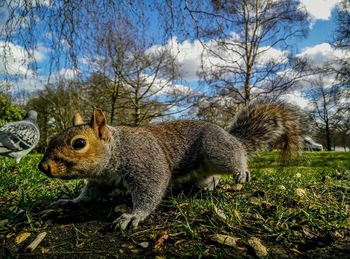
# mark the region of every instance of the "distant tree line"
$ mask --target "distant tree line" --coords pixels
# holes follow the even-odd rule
[[[26,109],[36,109],[39,113],[39,123],[42,134],[41,143],[44,147],[51,135],[70,126],[72,115],[78,110],[87,118],[93,107],[101,107],[106,113],[109,124],[138,126],[157,120],[169,119],[173,114],[178,118],[186,111],[186,117],[207,120],[225,127],[229,125],[240,107],[258,99],[278,99],[284,94],[309,84],[308,90],[305,94],[312,103],[308,110],[307,128],[311,129],[308,134],[313,135],[329,150],[336,145],[349,146],[349,140],[349,91],[349,58],[338,60],[336,65],[328,64],[322,67],[312,67],[307,59],[295,55],[292,42],[306,37],[309,26],[308,14],[298,0],[274,1],[270,0],[252,1],[243,0],[235,1],[222,0],[202,1],[132,1],[95,1],[91,0],[53,1],[6,1],[0,6],[7,9],[5,24],[0,27],[0,40],[4,42],[2,60],[5,65],[11,54],[10,43],[19,43],[28,53],[28,58],[33,59],[35,50],[42,40],[50,48],[49,79],[44,88],[33,93],[26,101]],[[182,39],[198,40],[202,43],[201,68],[198,72],[198,79],[206,90],[194,89],[183,80],[176,50],[164,47],[174,34]],[[338,8],[338,19],[333,46],[349,52],[350,1],[344,0]],[[62,66],[71,68],[75,73],[74,78],[54,77]],[[330,86],[325,83],[321,75],[336,74],[334,83]],[[0,88],[5,92],[10,85],[1,80]],[[31,68],[35,71],[36,64],[32,61]]]

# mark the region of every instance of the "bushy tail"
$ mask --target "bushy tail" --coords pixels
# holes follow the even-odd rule
[[[243,108],[238,114],[234,122],[229,129],[229,132],[241,141],[249,154],[263,149],[278,148],[282,150],[281,157],[283,164],[290,159],[301,147],[300,136],[300,129],[299,120],[297,114],[293,112],[293,108],[281,103],[254,103]]]

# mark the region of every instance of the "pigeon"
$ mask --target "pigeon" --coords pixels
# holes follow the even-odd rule
[[[37,144],[39,142],[40,134],[39,128],[37,124],[37,111],[32,110],[27,113],[22,121],[18,121],[12,122],[6,124],[0,128],[0,155],[9,156],[15,158],[16,163],[18,164],[23,156],[27,155]]]

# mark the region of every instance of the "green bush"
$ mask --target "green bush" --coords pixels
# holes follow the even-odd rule
[[[23,117],[25,113],[25,111],[21,108],[13,104],[12,103],[10,99],[6,97],[0,95],[0,126],[4,125],[6,123],[13,121],[21,120]]]

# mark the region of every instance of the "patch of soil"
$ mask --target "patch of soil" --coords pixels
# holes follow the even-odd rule
[[[102,201],[98,204],[94,204],[84,207],[79,206],[50,210],[39,208],[35,212],[31,212],[31,223],[25,218],[15,227],[15,231],[5,233],[1,238],[0,258],[21,258],[25,257],[40,258],[94,258],[98,257],[107,258],[117,257],[122,258],[154,258],[158,256],[176,258],[189,257],[256,258],[255,252],[246,242],[249,235],[257,235],[257,233],[249,233],[250,229],[243,226],[237,226],[237,232],[231,233],[242,240],[241,246],[237,248],[214,242],[210,237],[214,230],[206,230],[203,226],[211,223],[201,219],[189,226],[190,230],[187,231],[177,209],[163,204],[160,208],[142,223],[138,229],[122,231],[113,228],[112,223],[122,212],[115,212],[115,203],[110,201]],[[297,257],[324,258],[331,258],[350,257],[350,240],[344,240],[337,242],[329,236],[321,237],[298,244],[285,244],[276,241],[276,238],[270,238],[263,235],[258,236],[266,246],[270,257],[276,257],[293,258]],[[43,240],[33,252],[27,252],[27,247],[41,231],[48,233]],[[20,244],[16,244],[16,236],[23,231],[31,232],[31,236]],[[125,200],[119,203],[125,205]]]

